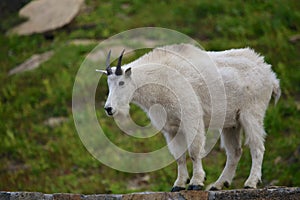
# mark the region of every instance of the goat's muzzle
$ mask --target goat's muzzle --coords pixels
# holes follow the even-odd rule
[[[105,112],[110,116],[112,116],[114,114],[113,111],[112,107],[107,107],[103,108],[107,111]]]

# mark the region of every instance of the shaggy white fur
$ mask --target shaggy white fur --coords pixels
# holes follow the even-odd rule
[[[116,68],[112,68],[114,74],[108,75],[109,94],[105,107],[110,108],[113,115],[120,113],[128,113],[130,101],[137,104],[147,113],[153,125],[162,129],[170,151],[178,163],[178,176],[174,184],[173,191],[184,189],[189,178],[186,163],[185,149],[187,149],[193,163],[193,175],[191,179],[189,189],[197,190],[204,186],[205,174],[201,162],[204,152],[205,138],[205,129],[211,125],[222,130],[221,141],[227,155],[227,161],[224,169],[218,180],[209,187],[209,189],[219,189],[230,184],[235,174],[236,168],[242,153],[241,142],[241,129],[245,134],[245,143],[251,148],[252,164],[250,175],[245,183],[245,187],[256,188],[257,184],[261,179],[261,169],[263,160],[265,132],[263,126],[264,116],[272,94],[277,102],[280,96],[280,90],[279,81],[269,65],[265,63],[263,57],[259,55],[249,48],[228,50],[219,52],[207,52],[188,44],[178,44],[157,48],[129,64],[122,66],[123,74],[118,76],[114,72]],[[220,83],[224,87],[226,98],[216,98],[221,104],[215,108],[212,107],[212,101],[211,90],[220,90]],[[156,104],[162,105],[167,115],[166,122],[162,127],[160,115],[149,113],[150,107]],[[221,115],[225,109],[223,124],[210,124],[213,115]],[[211,70],[215,67],[215,71]]]

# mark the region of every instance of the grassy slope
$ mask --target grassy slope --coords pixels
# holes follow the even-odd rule
[[[297,0],[291,1],[253,1],[246,3],[242,1],[212,1],[204,0],[199,3],[192,1],[152,1],[146,4],[141,1],[124,1],[104,2],[93,0],[87,0],[88,9],[75,19],[73,23],[64,29],[55,31],[53,40],[48,40],[41,35],[25,36],[6,36],[0,33],[0,77],[1,81],[0,94],[0,133],[1,137],[0,154],[0,190],[19,190],[40,191],[48,193],[57,192],[100,193],[106,192],[121,193],[132,191],[126,184],[144,175],[118,172],[105,166],[94,159],[85,149],[76,132],[72,118],[71,103],[72,87],[77,70],[87,54],[94,46],[72,46],[67,43],[70,39],[79,38],[104,39],[121,31],[144,26],[159,26],[174,29],[187,34],[198,41],[208,50],[221,50],[249,46],[260,52],[273,67],[281,81],[283,95],[277,107],[272,106],[268,109],[265,126],[268,133],[265,158],[263,166],[263,183],[266,185],[273,181],[277,185],[300,186],[299,166],[300,162],[300,140],[298,136],[300,129],[299,103],[300,99],[300,42],[294,43],[289,42],[289,37],[300,32],[300,4]],[[98,115],[107,130],[110,138],[122,147],[136,151],[143,151],[145,146],[149,149],[155,149],[165,144],[161,134],[150,140],[132,140],[119,136],[120,130],[105,116],[99,105]],[[168,191],[176,177],[176,163],[165,168],[149,174],[151,180],[140,190]],[[32,54],[54,49],[55,54],[51,59],[36,70],[8,77],[8,71],[32,55]],[[207,173],[207,183],[214,181],[220,173],[225,162],[224,152],[217,147],[203,162]],[[241,187],[250,170],[250,155],[246,147],[236,177],[233,187]],[[67,116],[68,121],[55,128],[48,127],[43,123],[48,117]],[[134,107],[134,119],[142,119],[143,123],[147,121],[143,113]],[[1,20],[2,28],[8,28],[11,21],[16,21],[7,17]],[[99,101],[104,101],[107,88],[103,87],[99,89]],[[100,84],[105,84],[104,79]]]

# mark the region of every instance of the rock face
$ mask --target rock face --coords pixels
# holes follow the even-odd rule
[[[21,24],[14,28],[11,32],[16,33],[20,35],[29,35],[35,33],[41,33],[57,29],[62,27],[67,24],[71,22],[73,18],[77,15],[81,7],[85,0],[50,0],[52,1],[46,0],[36,0],[32,1],[20,10],[19,15],[28,18],[28,21]]]
[[[170,193],[172,192],[146,192],[142,193],[122,194],[96,194],[92,195],[70,194],[44,194],[36,192],[0,192],[0,200],[42,200],[40,199],[49,200],[104,200],[108,199],[113,200],[137,200],[141,199],[146,200],[174,200],[186,200],[190,199],[197,200],[233,200],[240,199],[263,200],[300,200],[300,188],[274,187],[276,188],[271,188],[247,190],[236,190],[214,191],[185,191]]]

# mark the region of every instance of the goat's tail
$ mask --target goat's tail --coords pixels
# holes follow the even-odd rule
[[[279,78],[278,80],[275,76],[274,78],[273,85],[272,97],[273,96],[275,104],[276,105],[281,95],[280,83]]]

